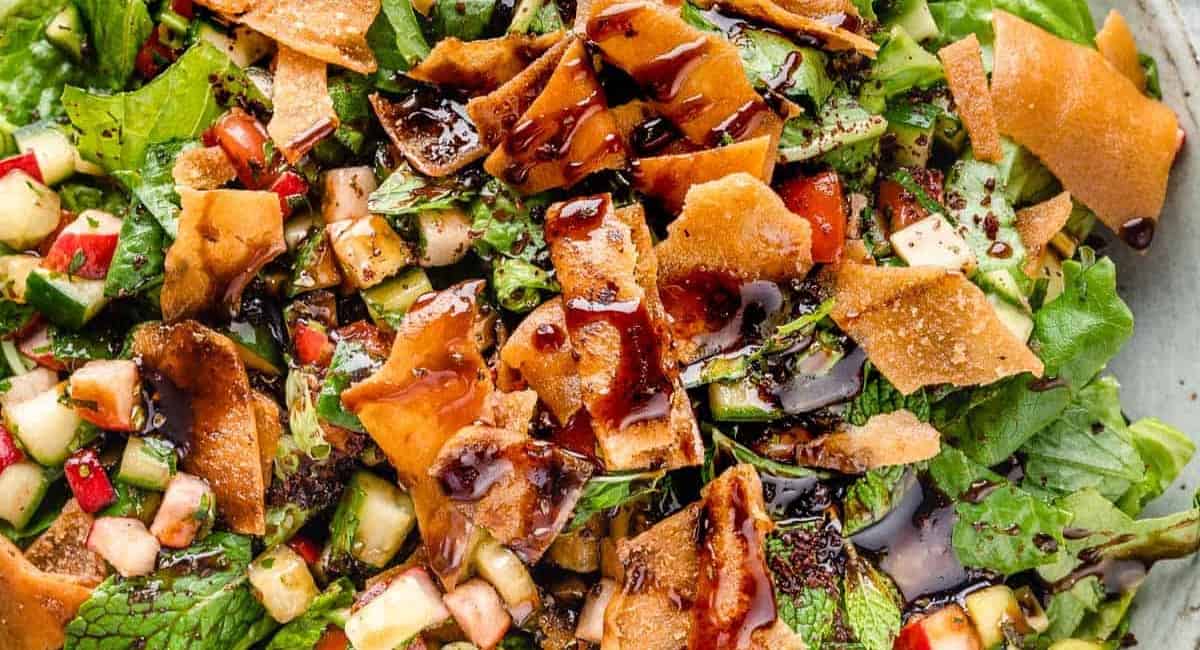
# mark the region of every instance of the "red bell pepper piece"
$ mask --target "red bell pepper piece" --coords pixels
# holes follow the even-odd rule
[[[177,58],[176,52],[159,40],[158,30],[154,30],[139,50],[135,58],[135,68],[139,75],[148,80],[154,78]]]
[[[77,450],[66,462],[64,469],[68,484],[82,510],[89,513],[94,513],[114,502],[116,498],[116,492],[94,449]]]
[[[883,216],[889,220],[891,232],[895,232],[929,216],[929,211],[924,208],[914,195],[893,179],[884,179],[879,182],[877,190],[877,204]],[[920,168],[909,168],[909,172],[913,179],[930,198],[940,203],[943,195],[943,177],[940,171]]]
[[[32,151],[27,151],[23,153],[7,157],[0,161],[0,178],[6,176],[9,172],[18,170],[24,172],[40,183],[44,183],[44,179],[35,155]]]
[[[294,171],[288,170],[279,175],[277,179],[270,185],[270,191],[274,192],[279,196],[282,214],[285,219],[290,216],[296,203],[303,199],[309,188],[308,184],[303,177]]]
[[[0,424],[0,474],[11,465],[21,462],[24,458],[24,454],[16,444],[10,432]]]
[[[320,559],[321,549],[313,540],[301,535],[297,535],[287,542],[288,547],[289,547],[304,559],[307,564],[314,564]]]
[[[832,263],[839,259],[845,242],[847,217],[841,182],[836,172],[828,171],[812,176],[792,178],[784,182],[778,191],[788,209],[808,220],[812,228],[812,256],[814,261],[820,263]]]
[[[309,321],[301,321],[295,326],[293,334],[293,342],[297,357],[301,365],[327,366],[331,359],[334,351],[334,345],[327,332],[319,324]]]

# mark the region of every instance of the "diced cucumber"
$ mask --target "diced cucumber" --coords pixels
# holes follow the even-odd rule
[[[720,421],[738,421],[753,422],[774,420],[783,416],[783,411],[777,406],[763,399],[756,384],[747,380],[733,382],[718,382],[709,384],[709,406],[715,420]]]
[[[888,121],[888,131],[892,136],[894,147],[893,154],[896,164],[903,166],[924,167],[928,162],[932,149],[934,128],[941,110],[929,104],[910,105],[904,104],[890,109],[885,115]]]
[[[414,267],[376,286],[362,291],[361,293],[371,318],[380,328],[394,329],[414,303],[420,296],[433,290],[431,282],[423,269]]]
[[[286,366],[282,354],[277,343],[271,335],[267,327],[260,325],[256,325],[246,321],[233,321],[226,330],[226,334],[236,345],[239,355],[246,366],[274,376],[280,375]]]
[[[46,39],[76,62],[81,62],[83,58],[83,49],[86,33],[79,9],[74,3],[67,3],[63,9],[50,21],[45,30]]]
[[[151,437],[144,438],[130,437],[125,448],[117,475],[117,480],[137,487],[161,492],[165,490],[176,470],[176,456],[173,446],[165,440]]]
[[[1034,324],[1031,314],[1006,299],[990,292],[987,297],[994,309],[997,317],[1018,340],[1026,342],[1029,338],[1034,328]]]
[[[530,32],[530,28],[541,10],[546,1],[542,0],[520,0],[513,12],[513,17],[508,29],[508,33],[515,34],[525,34]]]
[[[66,383],[64,382],[30,399],[7,408],[5,414],[8,427],[33,459],[45,466],[60,466],[72,452],[95,433],[95,428],[81,419],[66,397]]]
[[[489,582],[501,596],[515,622],[520,625],[537,607],[540,599],[537,587],[527,567],[514,552],[493,539],[486,539],[476,547],[473,557],[473,564],[479,576]]]
[[[28,249],[36,245],[55,230],[59,224],[61,204],[58,194],[22,171],[11,171],[0,178],[0,243],[16,251]]]
[[[415,525],[415,514],[411,498],[392,483],[367,471],[358,471],[350,479],[331,524],[331,537],[326,553],[332,556],[347,554],[359,561],[377,568],[383,568],[395,555]]]
[[[304,613],[318,594],[318,590],[306,563],[300,555],[286,545],[280,545],[267,550],[252,563],[248,571],[248,580],[253,587],[255,595],[275,621],[281,623],[287,623]]]
[[[99,516],[126,517],[139,519],[148,526],[151,524],[162,500],[162,493],[155,491],[146,490],[118,481],[114,483],[114,488],[117,494],[117,500],[96,515]]]
[[[416,261],[408,244],[397,234],[383,217],[376,215],[329,223],[327,229],[333,249],[344,275],[356,288],[363,289],[372,287],[395,275]]]
[[[35,307],[53,323],[72,329],[79,329],[90,320],[108,303],[109,299],[104,292],[105,281],[77,278],[38,267],[32,271],[27,280],[26,301]]]
[[[1007,269],[996,269],[976,276],[974,280],[983,288],[994,293],[1017,306],[1023,306],[1027,304],[1027,299],[1017,281]]]
[[[411,568],[390,580],[383,592],[352,614],[346,622],[345,633],[355,650],[393,650],[404,647],[421,632],[450,618],[450,613],[443,603],[440,591],[424,569]]]
[[[267,37],[245,26],[236,26],[231,33],[206,22],[202,22],[197,30],[197,39],[206,41],[224,53],[236,64],[242,68],[246,68],[266,56],[273,48],[273,41]]]
[[[45,496],[50,483],[43,468],[33,462],[23,461],[10,466],[0,473],[0,517],[19,530],[27,525]]]
[[[934,19],[926,0],[900,0],[891,5],[890,11],[882,18],[882,22],[885,27],[896,25],[901,27],[918,42],[938,36],[940,31]]]
[[[33,150],[45,182],[49,185],[55,185],[75,174],[77,152],[67,135],[56,126],[43,124],[32,124],[17,130],[14,134],[19,151]]]
[[[308,231],[307,236],[298,246],[288,289],[289,298],[307,291],[335,287],[341,284],[343,280],[327,234],[323,228],[313,227]]]
[[[0,295],[9,300],[19,303],[25,303],[26,283],[28,276],[40,263],[40,259],[32,255],[5,255],[0,257]]]

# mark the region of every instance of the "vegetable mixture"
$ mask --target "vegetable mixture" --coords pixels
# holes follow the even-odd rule
[[[0,646],[8,650],[78,649],[459,650],[837,650],[1104,650],[1131,645],[1130,604],[1152,565],[1200,550],[1200,506],[1158,519],[1138,515],[1172,485],[1196,449],[1190,436],[1155,418],[1128,420],[1107,364],[1134,332],[1106,246],[1150,250],[1183,131],[1161,97],[1156,68],[1115,10],[1097,28],[1083,0],[0,0]]]

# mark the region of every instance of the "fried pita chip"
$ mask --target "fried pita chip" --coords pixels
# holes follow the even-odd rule
[[[703,150],[680,134],[668,119],[658,114],[648,102],[640,99],[635,99],[624,104],[611,108],[610,113],[627,151],[647,156],[660,156],[679,155]]]
[[[177,158],[172,173],[174,184],[196,190],[208,190],[217,189],[237,178],[236,170],[228,156],[220,146],[200,147],[183,150]]]
[[[844,429],[827,434],[797,448],[795,461],[801,466],[831,469],[848,474],[860,474],[876,468],[919,462],[936,456],[940,450],[940,433],[929,424],[921,421],[909,411],[901,409],[893,412],[872,416],[863,426],[848,426]]]
[[[274,112],[267,128],[273,142],[284,155],[288,162],[294,164],[314,147],[317,142],[334,131],[340,122],[328,90],[326,68],[326,63],[287,47],[280,47],[277,55],[273,89]]]
[[[1017,212],[1015,225],[1022,241],[1027,250],[1027,259],[1024,272],[1031,277],[1036,277],[1041,266],[1040,261],[1045,247],[1055,235],[1064,228],[1072,213],[1073,205],[1069,192],[1064,192],[1046,201],[1023,209]]]
[[[594,466],[589,462],[547,441],[533,439],[526,433],[485,426],[466,426],[443,445],[429,473],[456,508],[477,525],[483,527],[497,540],[511,549],[529,565],[536,564],[568,521]]]
[[[562,39],[518,74],[488,95],[469,100],[467,109],[471,119],[488,149],[496,147],[533,103],[547,83],[573,39]]]
[[[77,501],[73,498],[67,501],[62,510],[50,527],[25,550],[25,557],[37,568],[48,573],[72,576],[84,585],[93,587],[99,585],[110,573],[107,563],[99,555],[87,548],[87,540],[95,518],[81,509]]]
[[[474,534],[471,522],[452,506],[428,471],[445,441],[461,429],[482,417],[493,389],[490,373],[480,351],[479,329],[482,319],[479,295],[485,286],[483,281],[470,281],[421,298],[397,327],[395,341],[388,360],[375,374],[343,391],[342,402],[348,409],[357,414],[369,434],[382,449],[413,498],[418,524],[431,566],[448,590],[460,579],[467,568],[467,554]]]
[[[195,0],[196,3],[213,11],[228,16],[237,16],[251,9],[257,0]]]
[[[133,337],[132,352],[145,369],[161,373],[189,398],[192,417],[192,446],[182,465],[184,470],[207,480],[215,493],[218,512],[236,533],[262,535],[265,531],[265,493],[268,477],[264,475],[253,391],[235,344],[228,338],[194,321],[189,320],[174,324],[149,324],[137,329]]]
[[[240,18],[241,22],[259,32],[275,39],[282,45],[296,50],[310,57],[364,74],[374,72],[377,67],[374,55],[366,40],[366,34],[380,10],[380,0],[257,0],[257,4]]]
[[[512,391],[497,391],[490,394],[484,409],[486,414],[481,419],[481,423],[519,433],[527,433],[537,413],[538,402],[539,398],[536,392],[532,390],[516,390]]]
[[[258,444],[265,483],[269,484],[272,473],[273,461],[277,452],[279,442],[284,433],[281,415],[281,409],[274,399],[259,390],[254,390],[252,395],[254,415],[258,440]]]
[[[1125,76],[1130,79],[1139,90],[1144,92],[1147,84],[1146,74],[1139,60],[1139,54],[1134,37],[1124,17],[1117,10],[1111,9],[1101,29],[1094,39],[1099,51],[1106,60]]]
[[[184,189],[180,191],[182,207],[176,239],[167,252],[161,298],[163,319],[172,321],[213,312],[220,303],[229,313],[235,313],[240,307],[242,290],[263,266],[287,249],[283,234],[283,218],[278,196],[274,192],[235,190],[196,191]]]
[[[804,642],[777,617],[773,602],[772,588],[764,552],[765,536],[774,527],[764,508],[762,485],[755,470],[747,464],[731,468],[704,488],[703,498],[634,538],[618,542],[618,557],[624,569],[623,584],[606,609],[603,648],[617,650],[676,650],[682,647],[695,647],[688,642],[698,635],[736,639],[744,630],[750,637],[737,645],[755,650],[803,650]],[[738,593],[726,593],[725,588],[736,588]]]
[[[864,348],[871,362],[903,394],[907,395],[924,386],[948,383],[957,386],[988,384],[1010,375],[1026,372],[1041,376],[1044,364],[999,320],[983,292],[962,275],[936,267],[875,267],[850,263],[841,265],[836,274],[835,306],[831,315],[838,326]]]
[[[770,179],[766,172],[773,164],[774,155],[769,135],[722,147],[691,153],[642,158],[634,162],[634,186],[645,194],[659,198],[670,212],[676,213],[683,207],[685,195],[691,187],[740,172],[755,176],[765,181]]]
[[[490,93],[518,75],[545,52],[564,38],[564,32],[560,30],[549,34],[534,36],[518,34],[508,34],[502,37],[464,42],[452,36],[439,41],[428,56],[405,74],[411,78],[428,83],[449,86],[482,93]]]
[[[996,33],[992,79],[992,95],[1001,132],[1031,150],[1054,174],[1073,197],[1094,211],[1107,226],[1136,248],[1148,248],[1164,202],[1169,172],[1181,142],[1177,117],[1170,108],[1145,96],[1095,50],[1059,38],[1013,15],[998,10],[992,14]]]
[[[656,286],[657,267],[648,228],[640,205],[616,210],[609,195],[596,195],[554,204],[547,210],[546,235],[563,293],[566,330],[576,355],[583,403],[591,415],[594,432],[609,469],[672,468],[699,464],[703,455],[697,424],[677,372],[669,331]]]
[[[624,147],[607,107],[605,97],[582,41],[575,39],[567,49],[542,91],[483,164],[487,171],[511,184],[523,193],[530,194],[554,188],[569,187],[597,170],[620,168],[625,160]]]
[[[845,17],[856,17],[860,15],[858,9],[851,0],[776,0],[776,4],[788,11],[797,14],[814,18],[825,18],[832,19],[840,15],[845,21]]]
[[[500,350],[500,362],[520,376],[528,386],[532,388],[546,405],[559,423],[567,423],[582,405],[578,369],[567,330],[562,299],[556,296],[530,312],[514,330]]]
[[[370,95],[370,101],[377,117],[390,139],[414,168],[423,174],[436,178],[452,174],[487,154],[487,150],[467,115],[465,106],[456,99],[433,88],[424,86],[416,89],[401,101],[392,101],[378,94]]]
[[[947,80],[960,116],[971,140],[974,157],[979,160],[999,162],[1003,156],[995,112],[988,89],[988,80],[983,67],[981,47],[976,36],[972,34],[941,49],[937,53],[943,64]]]
[[[71,576],[44,572],[31,564],[7,537],[0,535],[0,646],[8,650],[51,650],[62,647],[65,641],[65,627],[92,593],[92,588]]]
[[[836,51],[853,50],[870,58],[875,58],[879,48],[878,44],[863,36],[815,17],[793,11],[797,4],[793,1],[778,2],[774,0],[702,0],[698,4],[706,9],[715,6],[735,14],[772,25],[786,32],[817,39],[824,49]]]

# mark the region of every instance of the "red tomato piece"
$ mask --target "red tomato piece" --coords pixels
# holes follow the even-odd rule
[[[334,345],[326,331],[320,325],[310,321],[302,321],[296,325],[293,334],[293,342],[297,357],[302,365],[309,365],[326,366],[330,361],[334,351]]]
[[[892,233],[929,216],[929,211],[925,209],[914,195],[894,180],[884,179],[879,182],[877,190],[877,203],[883,217],[888,218]],[[930,198],[940,203],[943,195],[943,177],[940,171],[920,168],[910,168],[908,170],[913,179]]]
[[[320,559],[321,549],[313,540],[301,535],[297,535],[287,542],[287,546],[289,547],[303,558],[307,564],[314,564]]]
[[[192,0],[171,0],[171,10],[185,18],[190,19],[194,18],[194,8]]]
[[[808,220],[812,227],[812,256],[816,263],[833,263],[839,259],[845,243],[847,217],[841,181],[836,172],[827,171],[812,176],[792,178],[784,182],[779,191],[788,209]]]
[[[295,204],[304,198],[310,188],[304,178],[294,171],[289,170],[282,173],[270,186],[270,191],[274,192],[279,195],[282,213],[285,219],[290,216]]]
[[[346,650],[349,643],[348,639],[343,630],[335,625],[330,624],[323,635],[318,641],[313,650]]]
[[[135,58],[135,69],[142,77],[148,80],[154,78],[177,58],[176,52],[160,41],[157,30],[155,30],[141,47]]]
[[[0,160],[0,177],[3,177],[12,171],[20,170],[24,172],[40,183],[44,183],[44,179],[35,155],[31,150],[24,153],[15,155]]]
[[[248,189],[261,189],[270,187],[277,177],[278,154],[273,152],[268,159],[267,145],[270,139],[265,127],[253,116],[238,108],[234,108],[223,115],[211,129],[216,141],[228,155],[236,170],[240,182]]]
[[[16,444],[10,432],[0,424],[0,474],[11,465],[21,462],[24,458],[24,454]]]
[[[89,448],[77,451],[66,461],[64,469],[68,484],[82,510],[93,514],[116,500],[116,493],[103,467],[95,450]]]

